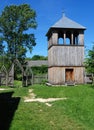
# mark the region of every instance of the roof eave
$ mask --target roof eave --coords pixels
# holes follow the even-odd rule
[[[86,30],[86,27],[80,28],[74,28],[66,27],[68,28],[64,27],[50,27],[47,33],[46,32],[46,36],[48,36],[52,29],[69,29],[76,30],[74,29],[79,30]]]

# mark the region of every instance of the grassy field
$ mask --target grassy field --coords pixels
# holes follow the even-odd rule
[[[6,90],[4,90],[0,91],[1,97],[0,99],[2,99],[2,95],[5,94],[3,97],[6,95],[8,96],[7,100],[7,104],[5,107],[8,109],[6,115],[8,115],[8,119],[3,123],[5,124],[6,123],[7,128],[5,130],[90,130],[94,130],[94,87],[90,85],[76,86],[72,87],[49,87],[45,85],[35,85],[28,87],[22,87],[17,87]],[[36,96],[36,98],[67,98],[66,100],[62,100],[58,101],[50,102],[51,106],[50,107],[45,104],[46,103],[34,102],[24,102],[24,98],[30,96],[29,94],[29,90],[30,90],[33,89],[33,92]],[[1,113],[2,111],[5,114],[6,108],[3,111],[0,110]],[[2,125],[3,129],[0,128],[0,130],[3,130],[4,130],[4,126],[3,127]],[[3,119],[0,119],[1,123]],[[7,124],[7,120],[9,120]],[[2,117],[4,117],[3,114]],[[4,100],[5,102],[5,97]]]

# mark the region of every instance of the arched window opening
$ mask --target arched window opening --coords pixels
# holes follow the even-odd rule
[[[68,38],[66,38],[66,45],[70,45],[70,39]]]
[[[60,44],[63,44],[64,43],[64,39],[60,37],[58,40],[59,45]]]
[[[66,45],[70,45],[71,43],[71,33],[72,32],[68,31],[66,33]]]

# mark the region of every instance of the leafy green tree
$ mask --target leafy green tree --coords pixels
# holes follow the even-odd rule
[[[32,58],[32,60],[47,60],[48,58],[44,56],[36,55],[35,54]]]
[[[7,70],[9,70],[11,66],[11,62],[5,54],[4,56],[0,56],[0,70],[3,65],[5,66]]]
[[[86,59],[86,63],[85,61],[86,67],[87,72],[94,74],[94,44],[92,48],[92,49],[88,51],[88,57]]]
[[[4,39],[0,38],[0,56],[2,56],[4,52],[4,49],[3,40]]]
[[[40,66],[38,66],[32,67],[32,72],[33,70],[34,75],[45,74],[47,74],[48,70],[48,66],[44,65]]]
[[[2,47],[4,41],[5,42],[7,43],[7,50],[6,52],[8,56],[13,62],[14,58],[22,59],[20,61],[24,59],[26,57],[26,53],[29,49],[30,52],[32,52],[32,47],[36,45],[35,41],[35,37],[33,33],[29,33],[31,31],[33,31],[29,29],[35,29],[37,26],[36,19],[36,12],[27,4],[24,4],[20,5],[16,5],[6,6],[3,11],[1,15],[0,16],[0,39],[3,39],[1,40],[0,41],[0,47]],[[29,30],[29,32],[27,31]]]

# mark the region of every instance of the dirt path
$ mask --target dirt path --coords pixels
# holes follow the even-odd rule
[[[0,91],[7,90],[13,89],[11,88],[0,88]]]
[[[52,105],[48,103],[51,102],[61,100],[66,100],[68,98],[50,98],[46,99],[42,98],[35,98],[36,95],[34,94],[32,89],[29,89],[29,96],[24,98],[24,102],[39,102],[44,103],[48,106],[52,106]]]

